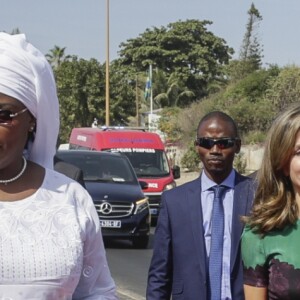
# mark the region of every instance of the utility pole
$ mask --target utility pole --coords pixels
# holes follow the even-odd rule
[[[136,75],[136,114],[137,126],[138,128],[140,124],[139,111],[139,102],[138,87],[138,75]]]
[[[153,112],[153,94],[152,89],[153,91],[152,87],[153,83],[152,82],[152,64],[150,64],[149,67],[149,72],[150,88],[150,113],[148,117],[149,129],[152,130]]]
[[[109,0],[106,0],[106,126],[108,127],[110,124],[109,115],[110,117],[110,110],[109,106],[110,98],[110,87],[109,83],[110,79],[109,72]]]

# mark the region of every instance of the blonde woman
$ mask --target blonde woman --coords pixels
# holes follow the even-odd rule
[[[258,184],[251,215],[243,218],[247,225],[242,238],[242,256],[244,268],[244,288],[246,300],[282,299],[300,299],[300,257],[299,253],[300,243],[300,212],[299,208],[300,202],[300,104],[290,106],[276,118],[269,131],[266,142],[264,155],[261,168],[258,173]]]

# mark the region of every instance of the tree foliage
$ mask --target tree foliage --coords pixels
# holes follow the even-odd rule
[[[163,88],[161,83],[165,82],[164,88],[161,93],[157,93],[154,100],[160,107],[182,107],[187,103],[191,103],[195,96],[193,92],[188,89],[173,73],[167,80],[167,76],[156,76],[155,78],[157,81],[160,88]],[[158,88],[155,88],[153,92],[158,91]],[[159,72],[160,74],[164,72]]]
[[[230,61],[229,65],[226,68],[226,72],[231,82],[240,80],[251,73],[257,70],[260,70],[262,62],[263,54],[263,48],[260,43],[259,38],[258,31],[261,20],[262,22],[262,17],[259,12],[256,8],[253,3],[252,3],[248,13],[249,18],[246,26],[246,30],[240,50],[239,59]]]
[[[266,97],[270,102],[275,114],[285,109],[289,105],[296,102],[299,102],[300,98],[300,68],[294,65],[290,65],[292,66],[287,66],[281,69],[281,70],[277,76],[270,79],[268,91],[267,89],[266,93]]]
[[[20,34],[21,32],[19,28],[17,27],[18,28],[14,28],[11,32],[12,35]]]
[[[244,97],[248,102],[254,103],[260,100],[264,97],[266,91],[269,85],[269,81],[274,77],[276,78],[280,71],[277,66],[270,66],[270,69],[262,69],[255,72],[250,73],[239,81],[234,81],[229,83],[224,91],[224,95],[225,101],[230,101],[231,104],[238,102]]]
[[[209,112],[215,110],[220,110],[226,112],[235,119],[238,125],[240,133],[243,139],[249,142],[261,142],[274,117],[275,112],[272,108],[272,100],[266,97],[267,91],[271,88],[271,84],[281,71],[277,66],[270,66],[270,69],[262,69],[249,74],[248,76],[241,80],[232,82],[217,93],[213,93],[201,101],[195,102],[188,107],[181,110],[176,118],[178,122],[182,144],[186,144],[189,140],[193,139],[200,119]],[[247,137],[250,133],[250,139]],[[171,130],[168,134],[172,134]]]
[[[110,113],[111,125],[121,125],[125,126],[128,124],[129,118],[136,115],[136,101],[141,98],[139,95],[137,100],[137,93],[140,94],[141,90],[139,86],[136,85],[137,75],[130,72],[120,64],[119,59],[111,63],[110,70]],[[141,104],[139,102],[139,107]]]
[[[12,30],[9,34],[14,35],[22,33],[21,32],[19,28],[17,27],[13,29]],[[5,32],[7,31],[1,30],[0,31],[1,32]]]
[[[66,47],[60,48],[59,46],[55,45],[54,48],[51,49],[50,52],[45,55],[45,56],[52,67],[54,69],[58,68],[61,64],[62,62],[70,59],[71,57],[70,55],[66,55],[65,53]]]
[[[60,66],[54,70],[57,84],[57,88],[60,104],[61,128],[60,136],[62,141],[67,141],[70,132],[73,127],[80,127],[91,126],[91,125],[95,116],[100,120],[105,114],[105,104],[103,83],[104,81],[104,77],[103,68],[94,58],[89,61],[83,59],[79,59],[74,55],[71,60],[62,62]]]
[[[259,40],[258,35],[258,31],[259,25],[261,20],[262,22],[262,17],[259,12],[256,8],[253,3],[252,3],[248,13],[249,18],[246,27],[246,31],[240,52],[240,60],[248,63],[249,71],[254,71],[259,69],[261,65],[262,55],[262,49]]]
[[[182,167],[186,168],[190,171],[199,171],[200,169],[200,164],[201,162],[198,154],[196,150],[194,145],[194,141],[190,141],[188,145],[187,149],[182,158],[181,163]]]
[[[167,141],[172,143],[177,142],[182,138],[181,134],[182,132],[179,124],[178,123],[178,116],[181,110],[177,107],[170,107],[172,108],[167,108],[163,110],[160,114],[159,125],[159,130],[166,134],[167,137]]]
[[[223,65],[227,64],[233,52],[231,48],[227,46],[225,40],[216,36],[211,32],[207,30],[207,26],[213,23],[209,21],[188,20],[171,23],[166,27],[148,29],[137,37],[121,44],[120,56],[122,64],[129,66],[137,71],[145,71],[151,63],[156,68],[165,72],[167,79],[172,78],[166,90],[161,92],[167,95],[170,88],[176,83],[177,95],[182,95],[181,107],[190,103],[207,95],[207,88],[210,82],[223,78]],[[188,96],[181,92],[189,92]],[[152,84],[155,85],[155,80]],[[163,98],[168,100],[168,97]]]
[[[219,96],[219,102],[220,107],[232,116],[236,121],[239,127],[240,132],[244,137],[248,132],[261,131],[265,132],[274,116],[274,111],[270,110],[271,104],[270,100],[266,98],[267,91],[273,78],[276,78],[279,72],[279,68],[271,65],[269,69],[262,69],[249,74],[239,81],[234,81],[229,84]]]
[[[207,113],[214,110],[220,110],[226,112],[236,120],[243,140],[249,142],[262,141],[266,132],[275,116],[290,103],[299,101],[300,93],[300,68],[294,65],[280,68],[276,65],[270,65],[266,68],[261,68],[261,48],[258,41],[257,28],[262,18],[253,4],[248,12],[249,18],[239,60],[231,60],[232,49],[226,45],[225,41],[208,31],[207,27],[211,22],[194,20],[180,21],[170,24],[165,27],[148,29],[137,37],[121,44],[120,58],[110,63],[110,101],[109,105],[110,125],[136,125],[139,120],[136,115],[150,111],[150,103],[144,99],[144,91],[149,63],[153,64],[153,91],[154,109],[163,108],[158,128],[167,135],[168,141],[183,145],[187,145],[193,140],[199,120]],[[55,46],[50,54],[61,58],[54,68],[57,83],[61,112],[61,139],[66,142],[72,127],[91,126],[94,118],[98,118],[98,124],[105,124],[106,107],[105,90],[105,67],[95,60],[87,61],[74,56],[70,59],[64,59],[65,48]],[[194,160],[194,167],[198,162],[191,144],[186,157],[186,165],[190,165],[190,160]],[[55,55],[55,48],[63,53]]]
[[[63,61],[54,71],[57,83],[58,94],[60,102],[61,124],[61,137],[62,141],[66,141],[73,127],[81,127],[90,126],[96,117],[99,125],[105,125],[106,111],[105,86],[105,67],[94,59],[89,60],[79,59],[74,55],[71,60]],[[110,125],[127,125],[129,117],[136,115],[135,96],[135,87],[130,84],[130,77],[124,68],[120,67],[118,61],[114,61],[111,65],[109,109]]]

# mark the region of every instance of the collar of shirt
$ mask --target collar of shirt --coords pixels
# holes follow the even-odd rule
[[[201,191],[203,192],[209,190],[209,189],[217,184],[209,178],[208,177],[205,173],[206,172],[202,171],[201,176]],[[233,168],[229,176],[220,184],[228,187],[231,189],[234,189],[235,175],[235,171]]]

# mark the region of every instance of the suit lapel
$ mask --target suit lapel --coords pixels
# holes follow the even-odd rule
[[[195,257],[197,262],[199,263],[201,272],[204,278],[206,278],[206,254],[204,237],[203,226],[203,221],[201,201],[201,182],[200,177],[194,181],[194,185],[189,188],[187,192],[187,200],[191,221],[192,231],[194,240],[195,248]]]

